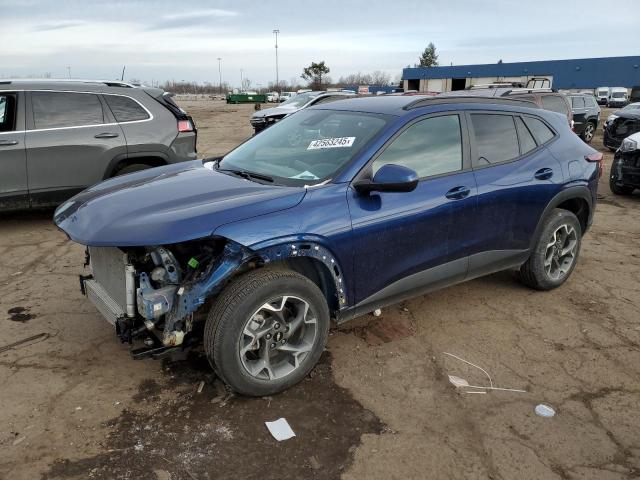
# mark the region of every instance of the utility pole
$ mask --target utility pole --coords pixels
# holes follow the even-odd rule
[[[121,77],[121,81],[123,81],[125,72],[126,66],[123,66]]]
[[[67,66],[66,67],[68,71],[68,76],[70,80],[71,78],[71,66],[69,65]]]
[[[221,96],[222,94],[222,89],[221,70],[221,62],[222,58],[220,57],[217,58],[219,65],[219,92]]]
[[[240,69],[241,86],[240,91],[242,92],[244,90],[243,75],[243,69]]]
[[[274,29],[273,32],[275,35],[275,44],[276,64],[276,91],[280,92],[279,87],[279,81],[278,60],[278,34],[280,33],[279,29]]]

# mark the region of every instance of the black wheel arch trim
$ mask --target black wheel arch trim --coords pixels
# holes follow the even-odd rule
[[[135,159],[150,158],[157,158],[166,164],[170,164],[170,158],[166,153],[158,151],[149,151],[147,152],[125,153],[118,155],[111,160],[105,170],[103,180],[111,178],[118,169],[119,165],[124,161],[126,161],[130,164],[135,162]],[[128,162],[132,159],[134,162]]]
[[[591,190],[585,185],[575,185],[566,188],[555,195],[547,205],[544,210],[538,221],[534,234],[531,239],[530,250],[534,250],[539,234],[543,227],[545,220],[553,209],[567,200],[578,198],[586,201],[589,209],[588,215],[587,228],[591,223],[594,210],[593,200]],[[581,233],[586,233],[587,229]]]

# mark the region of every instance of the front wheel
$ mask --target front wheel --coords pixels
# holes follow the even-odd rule
[[[550,290],[558,287],[568,279],[576,265],[581,245],[582,230],[578,219],[572,212],[561,209],[554,209],[550,215],[545,219],[539,238],[528,260],[520,267],[519,278],[525,285],[538,290]]]
[[[210,312],[205,326],[204,347],[208,360],[220,378],[236,392],[252,396],[263,396],[278,393],[296,384],[306,376],[319,360],[327,340],[330,320],[327,302],[319,288],[307,278],[293,271],[265,268],[248,272],[230,283],[216,300]]]

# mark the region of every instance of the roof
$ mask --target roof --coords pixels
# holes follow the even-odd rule
[[[404,68],[402,80],[461,78],[539,76],[553,76],[553,88],[565,89],[576,88],[593,88],[609,85],[623,85],[629,87],[640,84],[640,56],[591,58],[522,62],[451,66]]]
[[[476,96],[454,96],[440,95],[435,97],[427,95],[405,96],[372,96],[352,98],[340,100],[310,108],[315,109],[322,109],[350,111],[401,116],[414,109],[439,105],[458,104],[469,104],[502,105],[531,108],[538,109],[539,107],[533,102],[511,98]]]
[[[387,114],[394,115],[402,115],[405,107],[420,98],[434,98],[427,96],[387,96],[384,95],[380,96],[348,97],[343,100],[337,100],[333,102],[319,105],[311,108],[318,109],[325,109],[351,111],[357,111],[369,113]]]
[[[61,79],[0,79],[0,89],[14,89],[18,90],[29,89],[40,89],[47,90],[52,89],[61,90],[84,91],[96,92],[113,91],[113,89],[121,89],[138,88],[138,87],[125,82],[105,80],[83,80]]]

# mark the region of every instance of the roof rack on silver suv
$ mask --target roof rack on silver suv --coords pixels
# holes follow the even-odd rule
[[[77,79],[67,79],[59,78],[55,79],[47,78],[25,78],[23,79],[19,78],[17,79],[0,79],[0,84],[10,84],[14,82],[29,83],[73,83],[96,84],[101,84],[112,87],[134,88],[141,85],[135,85],[127,82],[114,80],[99,80]]]

